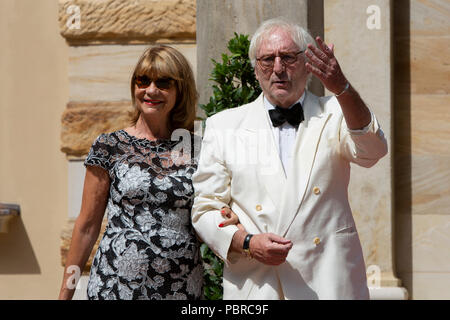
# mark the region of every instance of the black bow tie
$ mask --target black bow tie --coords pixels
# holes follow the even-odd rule
[[[287,122],[293,126],[297,126],[304,120],[303,109],[301,103],[296,103],[292,108],[287,109],[277,106],[273,109],[269,110],[269,115],[271,120],[274,127],[278,127],[287,121]]]

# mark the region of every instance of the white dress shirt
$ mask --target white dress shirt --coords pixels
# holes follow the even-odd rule
[[[283,123],[281,126],[275,127],[270,123],[275,141],[277,145],[279,155],[283,165],[283,168],[287,177],[290,164],[292,159],[294,146],[298,129],[298,126],[295,127],[287,122]],[[270,103],[264,95],[264,104],[267,110],[275,109],[275,106]],[[292,108],[299,101],[302,105],[305,97],[305,91],[300,98],[288,108]]]

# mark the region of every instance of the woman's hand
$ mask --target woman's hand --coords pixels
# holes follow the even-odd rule
[[[239,218],[231,209],[227,207],[223,207],[220,212],[225,219],[226,217],[226,220],[222,221],[219,225],[220,228],[224,227],[235,224],[240,230],[245,230],[241,223],[239,223]]]

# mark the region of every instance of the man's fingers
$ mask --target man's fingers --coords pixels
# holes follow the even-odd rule
[[[330,44],[330,46],[328,46],[332,54],[334,55],[334,44]]]
[[[291,240],[284,238],[274,234],[269,234],[269,238],[271,242],[269,249],[269,252],[280,255],[284,255],[287,256],[287,254],[292,247],[293,245]]]
[[[333,57],[333,50],[327,45],[324,42],[320,37],[316,37],[316,42],[317,42],[319,46],[329,59]],[[332,46],[334,47],[333,44]]]
[[[279,244],[287,244],[291,243],[291,240],[284,238],[275,234],[268,234],[269,239],[273,242]]]
[[[269,246],[268,252],[275,255],[282,256],[286,257],[292,247],[292,243],[282,244],[273,242],[271,246],[270,248]]]
[[[330,58],[323,50],[311,44],[307,44],[308,50],[306,50],[305,54],[308,55],[308,54],[316,56],[317,58],[321,60],[325,63],[327,64]]]
[[[308,58],[309,58],[309,62],[307,63],[313,63],[315,67],[316,67],[322,71],[325,72],[327,71],[328,65],[326,64],[316,56],[309,50],[305,53]]]
[[[251,239],[250,244],[250,250],[254,258],[263,263],[269,265],[279,265],[285,262],[287,256],[289,252],[292,247],[292,241],[271,233],[265,233],[256,235]]]
[[[325,79],[325,75],[321,70],[314,66],[310,63],[306,63],[305,65],[308,72],[312,73],[313,74],[322,81]]]

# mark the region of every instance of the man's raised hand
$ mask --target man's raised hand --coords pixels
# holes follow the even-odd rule
[[[324,43],[320,37],[316,37],[317,47],[311,44],[308,44],[308,50],[305,51],[305,55],[309,58],[309,62],[305,64],[307,71],[315,75],[323,84],[327,89],[335,94],[339,94],[346,88],[347,80],[344,75],[334,54],[334,45],[332,44],[329,46]]]

